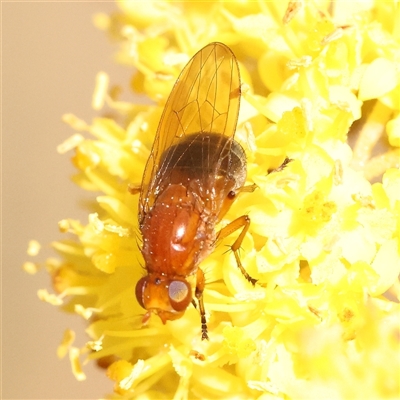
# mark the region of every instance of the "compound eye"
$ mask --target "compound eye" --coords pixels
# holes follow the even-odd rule
[[[147,283],[147,277],[143,277],[137,282],[135,290],[136,297],[139,304],[142,308],[146,309],[145,305],[144,304],[144,294]]]
[[[188,283],[180,280],[175,280],[170,283],[168,289],[168,293],[171,306],[173,307],[175,311],[184,311],[188,306],[191,301],[191,289]]]

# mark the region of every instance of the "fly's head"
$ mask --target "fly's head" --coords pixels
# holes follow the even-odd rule
[[[136,298],[141,306],[148,311],[144,318],[145,322],[149,317],[151,312],[157,314],[164,324],[169,320],[173,320],[178,319],[183,316],[184,312],[191,302],[192,298],[192,290],[190,285],[186,280],[181,277],[170,277],[159,274],[149,274],[139,280],[136,286]]]

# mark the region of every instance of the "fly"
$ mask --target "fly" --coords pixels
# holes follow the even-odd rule
[[[141,278],[136,285],[136,296],[139,303],[147,312],[144,317],[145,322],[153,312],[160,317],[163,323],[180,318],[191,303],[196,307],[197,300],[201,318],[202,339],[209,339],[202,293],[205,285],[204,273],[199,266],[202,260],[213,251],[216,239],[221,239],[240,229],[240,233],[232,247],[238,266],[246,278],[255,285],[256,280],[250,277],[242,266],[238,253],[242,241],[250,225],[249,216],[240,216],[217,233],[214,228],[228,210],[240,192],[254,190],[255,186],[244,186],[246,179],[246,157],[243,148],[234,138],[239,112],[241,85],[238,63],[232,51],[223,43],[211,43],[195,54],[182,71],[166,103],[158,128],[152,150],[146,165],[140,191],[139,210],[139,224],[143,242],[141,251],[144,258],[147,275]]]

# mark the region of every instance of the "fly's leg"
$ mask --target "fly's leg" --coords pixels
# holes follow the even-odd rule
[[[250,184],[252,185],[248,185],[244,186],[237,191],[239,192],[233,192],[235,196],[239,193],[247,192],[248,193],[254,192],[258,187],[256,184]]]
[[[195,350],[190,350],[189,355],[194,357],[196,359],[200,361],[205,361],[206,358],[205,355]]]
[[[203,340],[205,339],[209,340],[208,333],[207,324],[203,299],[203,293],[205,285],[205,280],[203,271],[199,268],[198,267],[196,278],[196,282],[195,295],[198,301],[199,309],[201,320],[201,327],[202,335],[201,339]],[[192,301],[192,302],[196,308],[196,305],[194,301]]]
[[[223,239],[239,229],[242,229],[239,235],[231,247],[235,257],[237,265],[240,270],[244,276],[248,281],[254,285],[256,284],[257,280],[251,277],[247,272],[243,266],[240,260],[239,254],[239,250],[246,234],[250,226],[250,219],[248,215],[244,215],[231,222],[226,226],[220,230],[217,236],[218,241]]]
[[[128,192],[133,195],[135,195],[141,192],[141,185],[135,185],[129,184],[128,187]]]
[[[235,257],[237,265],[240,270],[244,276],[248,281],[254,285],[256,284],[258,280],[250,276],[245,269],[242,264],[240,260],[239,254],[239,250],[246,234],[250,226],[250,219],[248,215],[243,215],[230,223],[225,227],[221,229],[217,235],[217,239],[218,241],[223,239],[239,229],[242,229],[239,235],[231,247]],[[294,160],[286,157],[282,164],[277,168],[270,171],[267,173],[279,172],[283,170],[287,165],[289,163]],[[251,185],[245,186],[239,189],[239,192],[253,192],[257,187],[256,183]],[[233,202],[238,192],[233,191],[228,194],[228,198]]]
[[[268,171],[268,174],[282,171],[289,163],[293,161],[294,160],[287,157],[286,157],[280,166],[274,169]]]

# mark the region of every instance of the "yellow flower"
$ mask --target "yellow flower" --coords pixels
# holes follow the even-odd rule
[[[93,103],[95,110],[108,106],[115,118],[97,118],[89,125],[70,114],[64,117],[76,132],[58,148],[61,153],[73,150],[72,162],[78,171],[73,180],[84,189],[95,192],[97,204],[85,223],[65,218],[58,226],[69,238],[52,244],[61,257],[46,262],[55,293],[40,290],[39,298],[87,319],[89,340],[82,348],[74,347],[74,334],[68,330],[57,352],[60,358],[68,353],[77,379],[86,379],[79,360],[85,357],[107,367],[107,376],[113,381],[116,398],[327,399],[397,398],[400,394],[399,328],[400,272],[400,173],[399,169],[400,53],[399,7],[396,1],[335,2],[290,2],[289,7],[281,1],[154,2],[118,1],[120,12],[112,16],[98,15],[94,21],[120,42],[118,61],[137,69],[130,84],[134,91],[145,94],[154,102],[148,106],[119,101],[105,74],[99,73]],[[253,287],[238,270],[233,254],[225,252],[225,245],[233,242],[229,237],[201,264],[206,280],[204,298],[210,341],[201,341],[199,311],[190,306],[182,318],[164,324],[155,315],[143,326],[143,310],[135,298],[135,285],[143,274],[143,263],[138,241],[138,198],[127,189],[140,183],[163,107],[181,69],[196,51],[214,40],[230,45],[240,64],[243,92],[236,138],[247,150],[248,183],[257,183],[258,190],[238,197],[219,227],[246,213],[253,220],[239,253],[244,268],[261,283]],[[293,160],[281,172],[267,173],[280,165],[286,156]],[[33,274],[40,264],[28,262],[23,267]],[[27,253],[37,255],[39,244],[32,242]]]

